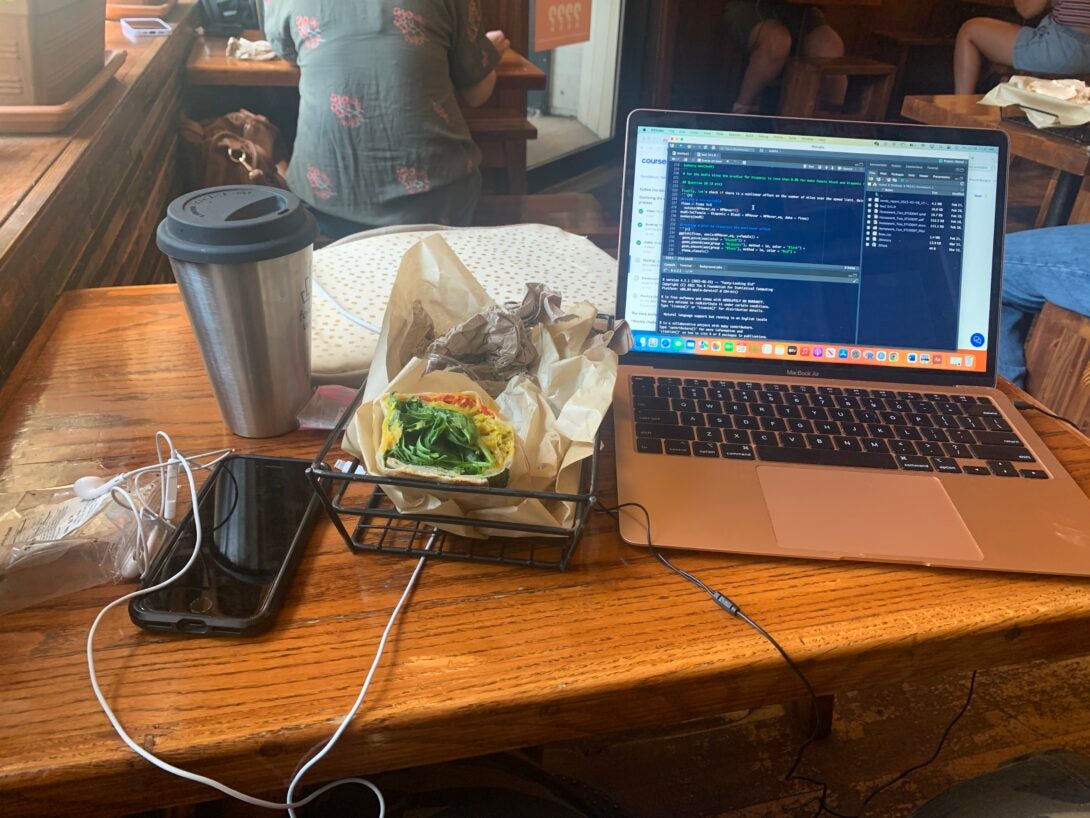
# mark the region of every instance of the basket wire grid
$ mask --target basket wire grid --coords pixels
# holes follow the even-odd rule
[[[478,562],[565,570],[571,559],[596,500],[600,443],[596,435],[592,456],[582,462],[578,492],[568,493],[490,487],[442,485],[441,490],[445,497],[480,495],[511,498],[513,502],[532,498],[554,506],[559,503],[573,503],[573,526],[567,527],[478,519],[460,515],[399,512],[381,486],[436,492],[438,484],[431,481],[365,474],[358,458],[352,457],[346,472],[327,465],[330,453],[336,449],[363,396],[363,387],[341,417],[306,472],[329,517],[349,548],[357,552],[373,552],[415,557],[424,556]],[[471,526],[489,533],[488,539],[464,537],[439,529],[443,526]]]

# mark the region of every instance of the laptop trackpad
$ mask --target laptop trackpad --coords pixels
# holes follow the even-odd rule
[[[779,546],[791,550],[809,551],[830,557],[898,560],[927,563],[944,560],[975,561],[983,556],[940,481],[933,477],[876,471],[864,472],[828,468],[823,470],[761,465],[757,471]]]

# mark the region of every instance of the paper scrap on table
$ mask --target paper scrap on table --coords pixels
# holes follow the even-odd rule
[[[360,407],[347,427],[343,447],[360,458],[370,474],[380,475],[387,471],[377,455],[382,435],[383,411],[377,400],[390,391],[405,393],[473,391],[514,425],[517,439],[515,457],[509,472],[508,489],[573,493],[579,490],[582,461],[593,454],[596,434],[611,404],[619,358],[631,345],[631,334],[623,323],[606,332],[596,327],[597,309],[585,301],[561,309],[561,297],[539,285],[530,285],[521,306],[506,312],[492,300],[440,235],[432,235],[417,243],[404,255],[390,296],[379,341]],[[570,528],[574,523],[575,507],[568,502],[446,492],[438,482],[434,491],[382,487],[401,512],[463,516],[486,523],[490,520]],[[462,536],[485,537],[492,533],[520,537],[520,532],[503,532],[483,526],[439,526]]]
[[[261,61],[267,61],[279,58],[270,43],[264,40],[251,41],[245,38],[237,37],[230,37],[227,44],[226,51],[226,57],[242,60]]]
[[[980,104],[1001,107],[1016,105],[1020,107],[1034,126],[1040,129],[1054,127],[1072,127],[1090,123],[1090,90],[1081,80],[1051,80],[1022,76],[1013,76],[1010,80],[997,86],[981,99]]]

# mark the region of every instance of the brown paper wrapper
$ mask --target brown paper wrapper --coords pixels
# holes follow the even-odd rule
[[[538,285],[531,286],[524,302],[512,311],[500,310],[439,234],[416,243],[403,257],[389,300],[376,353],[360,406],[346,429],[343,447],[360,458],[370,475],[386,473],[377,453],[381,438],[382,412],[377,400],[389,391],[405,393],[473,391],[513,425],[516,435],[515,457],[509,472],[508,488],[530,491],[578,492],[582,461],[593,454],[597,432],[611,403],[620,354],[631,346],[631,336],[624,324],[607,333],[596,330],[597,309],[584,301],[561,311],[559,298]],[[493,532],[507,536],[520,536],[519,532],[488,531],[489,520],[572,528],[576,509],[570,502],[515,498],[485,494],[458,494],[437,489],[425,491],[382,486],[400,512],[463,516],[481,525],[440,526],[462,536],[484,538]],[[455,369],[435,369],[436,362],[449,367],[448,356],[463,362]],[[512,313],[525,320],[513,327]]]

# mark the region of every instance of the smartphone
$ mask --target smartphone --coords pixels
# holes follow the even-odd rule
[[[148,630],[208,635],[250,636],[271,628],[315,522],[320,503],[305,473],[310,461],[249,455],[231,455],[218,464],[198,495],[202,533],[200,553],[192,567],[165,589],[130,600],[130,617],[135,624]],[[150,588],[177,574],[192,556],[196,532],[192,510],[156,555],[141,587]]]
[[[169,36],[172,31],[172,27],[161,19],[155,18],[123,18],[120,22],[122,32],[127,39],[135,43],[144,38]]]

